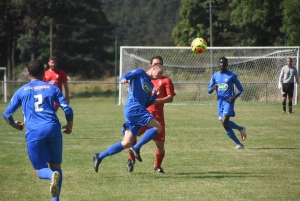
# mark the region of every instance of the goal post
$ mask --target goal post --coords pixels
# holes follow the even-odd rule
[[[152,47],[130,46],[120,46],[120,76],[137,68],[141,68],[145,70],[149,69],[150,63],[150,59],[154,56],[162,56],[164,63],[164,75],[170,78],[173,82],[175,89],[176,95],[172,104],[216,104],[217,100],[216,95],[207,93],[207,88],[212,75],[219,70],[218,63],[220,57],[225,56],[228,60],[228,69],[237,74],[244,89],[243,93],[236,101],[237,104],[279,104],[282,100],[282,96],[278,86],[278,82],[281,69],[286,63],[287,58],[293,58],[292,65],[299,69],[299,46],[263,47],[208,47],[205,53],[198,55],[192,52],[190,47]],[[119,84],[119,105],[125,105],[127,97],[126,89],[129,85],[123,85]],[[296,86],[294,95],[293,104],[297,105],[298,92]]]
[[[4,72],[4,74],[2,84],[2,93],[3,99],[2,97],[3,102],[5,102],[6,104],[7,100],[7,89],[6,76],[7,78],[6,71],[6,67],[0,67],[0,70],[3,70]]]

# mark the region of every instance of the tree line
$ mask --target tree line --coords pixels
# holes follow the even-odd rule
[[[57,56],[59,60],[59,65],[71,76],[76,76],[82,79],[99,79],[108,75],[113,75],[114,63],[114,53],[116,42],[118,46],[189,46],[191,41],[196,37],[202,37],[214,46],[300,46],[299,28],[298,23],[300,19],[298,12],[300,8],[300,1],[296,0],[172,0],[165,1],[153,0],[88,0],[84,1],[76,0],[71,1],[57,0],[36,1],[32,0],[0,0],[0,66],[6,66],[8,70],[8,80],[14,80],[16,76],[27,64],[31,59],[39,59],[46,63],[50,54]],[[212,19],[212,38],[210,34],[210,19]]]

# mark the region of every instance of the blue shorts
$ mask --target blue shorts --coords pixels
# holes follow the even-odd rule
[[[124,135],[127,128],[129,129],[135,138],[136,138],[138,134],[141,127],[147,125],[150,119],[154,118],[154,116],[149,113],[146,109],[145,107],[132,107],[134,108],[125,109],[124,114],[125,118],[125,122],[123,125],[122,134]]]
[[[232,103],[228,103],[228,102],[224,100],[225,101],[219,101],[218,104],[218,113],[219,121],[224,115],[233,117],[235,116],[234,107],[234,102]]]
[[[48,138],[39,140],[27,143],[27,149],[29,158],[35,170],[39,170],[48,166],[48,163],[59,164],[63,163],[62,162],[62,137],[50,137]]]

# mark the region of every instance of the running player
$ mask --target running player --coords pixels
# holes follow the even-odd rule
[[[230,117],[235,117],[234,106],[236,98],[240,96],[243,91],[243,87],[238,79],[237,75],[227,69],[228,65],[228,61],[226,57],[221,57],[219,60],[219,65],[220,71],[213,74],[210,82],[208,88],[208,93],[211,94],[215,89],[217,94],[218,100],[218,113],[219,119],[222,123],[225,130],[227,134],[236,144],[236,149],[244,149],[243,145],[237,138],[233,130],[236,129],[240,131],[241,137],[243,141],[246,139],[246,128],[242,126],[237,125],[232,121],[230,121]],[[238,91],[235,95],[234,89],[235,85]]]
[[[44,74],[44,66],[42,62],[38,60],[34,60],[29,63],[28,68],[29,76],[31,81],[20,88],[15,92],[10,102],[3,115],[4,119],[14,128],[18,130],[23,130],[23,126],[26,125],[26,129],[25,136],[27,143],[28,156],[39,178],[51,180],[50,187],[50,192],[52,196],[52,201],[59,201],[60,190],[62,183],[62,172],[61,168],[62,158],[62,129],[64,133],[69,134],[72,132],[73,120],[73,111],[66,101],[60,89],[57,87],[42,81]],[[62,128],[56,113],[53,102],[57,103],[61,107],[65,114],[67,124]],[[13,119],[13,115],[21,105],[24,116],[24,123],[18,121]]]

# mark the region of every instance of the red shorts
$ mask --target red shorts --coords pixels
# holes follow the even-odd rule
[[[154,142],[155,141],[165,142],[165,127],[166,126],[162,125],[162,129],[160,133],[153,138]],[[146,127],[141,127],[140,132],[139,130],[138,136],[140,136],[144,134],[148,128]]]

